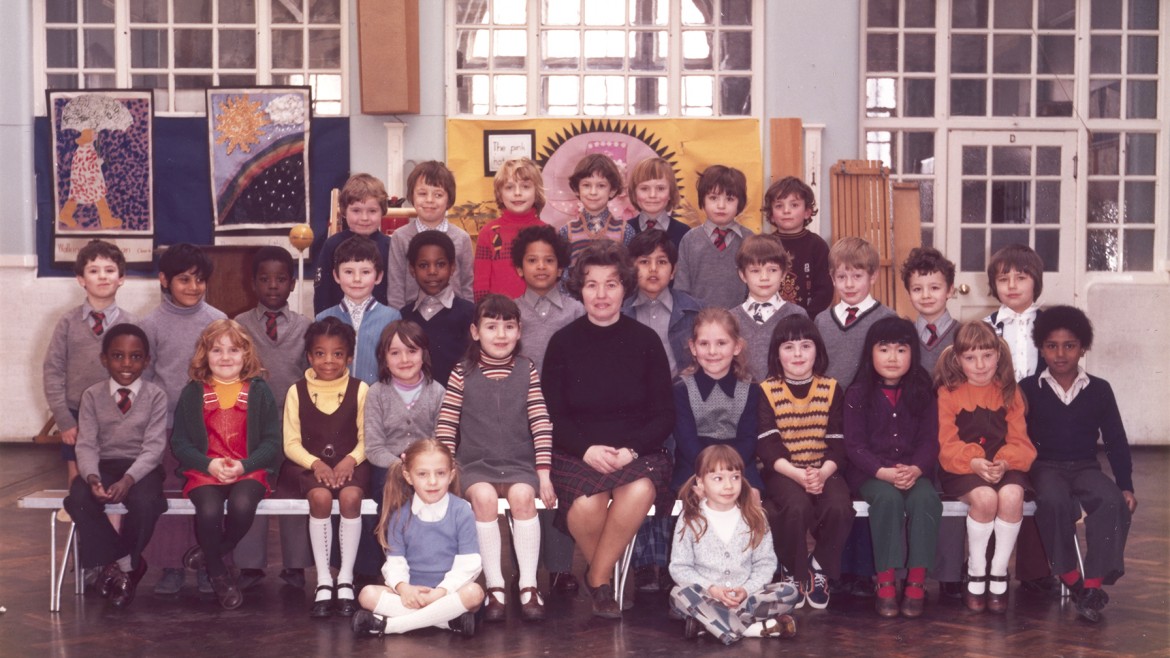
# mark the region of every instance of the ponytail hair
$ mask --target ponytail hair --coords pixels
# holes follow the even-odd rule
[[[695,474],[686,481],[680,490],[680,499],[683,504],[679,533],[681,537],[689,529],[698,541],[707,530],[707,522],[702,513],[700,496],[696,486],[706,474],[722,469],[744,473],[745,465],[740,455],[730,446],[717,444],[708,447],[699,453],[695,466]],[[762,506],[752,497],[751,488],[744,479],[739,496],[736,501],[742,516],[750,531],[749,550],[756,548],[764,538],[769,528]]]
[[[448,491],[456,494],[460,491],[460,487],[456,462],[447,447],[435,438],[424,438],[413,443],[405,450],[400,459],[394,462],[389,469],[383,492],[381,514],[375,530],[377,539],[384,551],[389,551],[388,532],[392,518],[404,507],[409,514],[409,504],[414,493],[414,489],[404,475],[419,456],[429,453],[438,453],[446,457],[452,476]]]

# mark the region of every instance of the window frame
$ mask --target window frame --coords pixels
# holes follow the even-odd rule
[[[274,29],[298,27],[305,35],[315,26],[333,26],[333,23],[313,24],[306,19],[300,23],[272,23],[271,0],[255,0],[256,19],[254,23],[225,23],[212,21],[198,24],[182,23],[172,20],[155,24],[172,35],[174,30],[189,27],[212,31],[212,67],[175,69],[174,64],[174,39],[169,35],[167,51],[168,67],[131,68],[131,26],[129,18],[129,0],[112,0],[114,4],[114,69],[114,88],[136,88],[131,83],[134,75],[167,76],[167,89],[155,88],[155,117],[200,117],[206,115],[205,106],[198,110],[174,110],[176,91],[174,75],[211,75],[214,81],[218,75],[255,75],[255,87],[294,84],[290,82],[274,82],[274,76],[303,75],[306,79],[299,84],[312,86],[311,77],[315,75],[338,75],[341,81],[340,100],[326,99],[320,102],[339,103],[339,113],[320,113],[317,108],[318,98],[313,98],[313,116],[346,117],[350,115],[350,0],[339,0],[339,69],[314,68],[309,65],[309,39],[302,39],[302,66],[300,70],[285,68],[274,69],[271,58]],[[33,42],[34,117],[47,115],[46,94],[51,69],[47,61],[47,31],[52,25],[47,23],[46,4],[43,0],[32,2]],[[220,30],[254,30],[256,42],[256,68],[225,69],[217,65],[219,56],[215,50]],[[86,24],[83,14],[84,5],[78,1],[78,21],[74,25],[78,31],[77,38],[81,44]],[[75,75],[84,76],[87,71],[79,48],[77,66],[69,68]],[[205,89],[192,88],[181,91],[197,91],[205,97]],[[217,13],[219,5],[212,0],[213,18]],[[110,75],[111,69],[97,69],[101,74]],[[165,104],[160,100],[159,90],[164,94]],[[212,86],[242,86],[226,83]],[[172,4],[183,0],[168,0]]]
[[[578,114],[558,114],[544,113],[541,108],[541,92],[542,76],[557,73],[543,69],[541,53],[541,0],[526,0],[526,25],[504,26],[504,29],[526,30],[527,53],[524,69],[494,69],[490,61],[486,67],[474,71],[489,76],[489,85],[495,74],[526,75],[527,106],[522,114],[497,114],[490,105],[486,114],[463,113],[459,111],[458,80],[460,72],[456,67],[458,48],[456,20],[457,0],[445,0],[445,42],[452,45],[445,50],[444,77],[447,90],[445,108],[447,117],[465,119],[597,119],[638,120],[682,118],[764,118],[766,101],[764,94],[766,4],[764,0],[750,0],[752,20],[743,30],[752,33],[751,66],[742,74],[736,69],[725,71],[718,69],[691,73],[683,70],[681,48],[672,47],[681,43],[683,32],[710,29],[715,35],[712,58],[717,67],[718,35],[722,33],[722,25],[700,26],[682,26],[682,0],[670,0],[669,19],[665,26],[644,28],[625,24],[618,26],[595,26],[600,31],[620,30],[628,33],[643,31],[665,31],[669,47],[666,68],[661,74],[631,70],[626,62],[621,69],[598,72],[596,76],[620,76],[626,80],[626,110],[630,104],[628,94],[630,78],[639,77],[664,77],[666,81],[666,111],[661,114],[586,114],[582,109],[585,105],[583,80],[593,77],[581,61],[576,69],[566,69],[565,74],[579,77]],[[682,97],[683,79],[697,75],[712,77],[715,83],[712,115],[683,114]],[[732,77],[747,77],[750,81],[751,112],[747,114],[719,114],[719,79],[725,75]],[[583,34],[591,29],[582,23],[578,26],[547,26],[553,29],[577,29]],[[495,24],[486,24],[486,29],[498,29]]]

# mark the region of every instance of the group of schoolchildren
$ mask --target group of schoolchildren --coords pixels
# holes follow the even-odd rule
[[[736,220],[747,204],[745,176],[719,164],[700,173],[696,189],[706,221],[690,229],[673,215],[680,203],[674,170],[658,157],[635,164],[626,182],[614,161],[597,154],[584,157],[569,180],[581,213],[558,231],[538,219],[545,200],[539,167],[524,158],[503,163],[494,181],[500,216],[471,237],[444,217],[455,200],[455,178],[441,162],[422,163],[407,180],[417,218],[387,237],[379,230],[387,195],[375,177],[355,174],[340,193],[346,228],[326,241],[319,255],[314,323],[287,306],[296,283],[292,259],[284,248],[264,247],[253,258],[253,286],[260,303],[231,321],[203,300],[213,263],[195,245],[173,245],[158,259],[161,305],[138,323],[115,303],[126,265],[116,246],[96,240],[81,249],[74,268],[87,300],[59,321],[44,363],[45,391],[65,445],[71,483],[65,507],[78,527],[82,562],[113,606],[128,606],[149,564],[163,569],[155,593],[176,594],[192,569],[201,589],[232,610],[264,574],[267,524],[254,519],[264,497],[306,499],[309,516],[280,516],[285,583],[303,588],[305,566],[316,567],[311,617],[349,616],[355,632],[382,634],[440,625],[471,636],[478,620],[501,621],[514,594],[523,620],[546,617],[536,571],[543,560],[552,591],[575,592],[572,539],[551,524],[557,497],[549,473],[558,438],[541,390],[541,366],[552,334],[586,314],[563,285],[565,271],[597,240],[623,244],[638,276],[621,312],[656,331],[674,376],[673,486],[683,513],[650,517],[639,531],[633,565],[639,590],[670,588],[671,614],[684,618],[687,637],[706,632],[726,643],[748,636],[791,637],[794,607],[826,608],[833,586],[850,576],[842,554],[869,551],[871,570],[857,569],[881,617],[922,615],[926,577],[940,553],[941,495],[967,502],[965,578],[954,586],[970,611],[1005,611],[1009,564],[1028,499],[1037,502],[1031,551],[1070,589],[1081,617],[1097,622],[1108,597],[1102,588],[1122,576],[1125,536],[1136,504],[1127,439],[1109,383],[1086,374],[1080,360],[1092,345],[1093,327],[1081,311],[1067,306],[1039,309],[1044,264],[1032,249],[1013,244],[992,255],[986,272],[1001,309],[985,320],[961,323],[947,313],[955,266],[934,248],[915,248],[900,273],[918,317],[913,323],[872,298],[879,256],[865,240],[845,237],[830,247],[807,227],[817,209],[811,188],[792,177],[769,187],[762,211],[775,232],[759,236]],[[510,590],[501,565],[500,498],[509,502],[517,579]],[[195,507],[195,523],[165,513],[164,489],[180,489]],[[385,583],[354,591],[359,552]],[[625,190],[640,213],[626,222],[610,212],[608,202]],[[1072,538],[1083,508],[1089,549],[1081,572]],[[1098,437],[1104,439],[1114,478],[1103,475],[1095,456]],[[376,526],[361,514],[363,497],[380,503]],[[854,498],[869,503],[868,524],[854,524]],[[106,515],[112,503],[125,504],[125,515]]]

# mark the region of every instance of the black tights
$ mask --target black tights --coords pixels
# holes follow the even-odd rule
[[[258,504],[265,494],[265,486],[254,480],[242,480],[228,485],[204,485],[191,490],[188,496],[195,508],[195,524],[197,541],[203,550],[208,576],[218,576],[228,572],[222,558],[230,552],[251,527]],[[226,516],[224,512],[225,499],[227,503]]]

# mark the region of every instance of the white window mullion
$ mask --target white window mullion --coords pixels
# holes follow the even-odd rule
[[[33,76],[34,87],[43,93],[33,93],[33,116],[47,116],[46,96],[43,92],[48,88],[47,76],[46,43],[46,17],[45,6],[43,2],[34,2],[31,7],[34,28],[32,38]]]
[[[131,52],[129,34],[129,10],[126,0],[115,3],[114,9],[114,29],[115,33],[114,42],[115,85],[119,88],[129,88],[131,84],[130,62]]]
[[[347,0],[340,3],[339,19],[340,45],[339,73],[341,80],[340,91],[341,99],[339,116],[349,116],[349,47],[349,33],[348,10],[350,4]]]
[[[683,41],[681,27],[682,23],[681,19],[682,5],[681,0],[672,0],[669,14],[668,47],[668,115],[676,117],[681,116],[683,87],[682,66],[682,59]]]
[[[256,43],[256,85],[272,85],[271,61],[272,51],[272,36],[270,2],[256,2],[256,27],[255,25]],[[349,3],[342,2],[342,12]],[[343,22],[343,31],[349,27]]]
[[[527,102],[524,116],[541,116],[541,85],[540,81],[541,63],[540,49],[541,13],[540,0],[527,0],[527,22],[526,31],[528,44],[525,69],[527,73]]]

